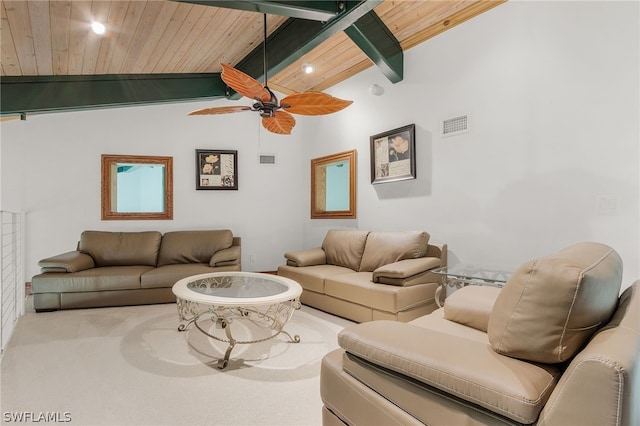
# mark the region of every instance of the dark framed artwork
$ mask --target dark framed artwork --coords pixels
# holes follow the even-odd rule
[[[196,150],[196,190],[238,190],[237,150]]]
[[[375,135],[370,137],[371,166],[371,183],[375,184],[405,180],[416,178],[415,139],[415,124],[411,124],[406,126]]]

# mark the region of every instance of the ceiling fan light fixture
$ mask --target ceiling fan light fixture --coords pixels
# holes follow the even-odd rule
[[[106,29],[105,25],[99,22],[95,21],[91,23],[91,28],[94,33],[98,35],[104,35],[106,31]]]
[[[301,68],[304,73],[306,74],[310,74],[314,72],[314,67],[310,64],[306,63],[304,64],[303,64]]]

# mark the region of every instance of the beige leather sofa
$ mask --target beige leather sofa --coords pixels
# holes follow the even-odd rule
[[[175,302],[171,288],[176,281],[187,276],[211,272],[236,271],[241,270],[241,239],[233,236],[230,230],[169,231],[163,235],[158,231],[129,232],[83,231],[76,250],[41,260],[39,264],[42,273],[33,277],[31,283],[35,311],[46,311],[64,309],[145,304]]]
[[[569,426],[640,425],[640,281],[636,281],[619,296],[623,264],[617,253],[608,246],[595,243],[580,243],[552,255],[527,262],[518,269],[502,290],[488,287],[470,286],[456,291],[447,298],[443,308],[408,323],[376,321],[346,328],[339,335],[340,348],[324,357],[321,369],[321,389],[324,425],[512,425],[527,424]]]
[[[306,250],[284,253],[288,264],[278,267],[278,274],[296,280],[303,288],[302,303],[357,322],[363,322],[380,319],[407,321],[430,312],[436,308],[435,292],[442,278],[432,273],[432,269],[447,265],[447,245],[429,244],[429,233],[418,231],[402,231],[392,232],[357,230],[328,230],[321,246]]]

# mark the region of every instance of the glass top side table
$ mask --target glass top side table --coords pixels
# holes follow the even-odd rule
[[[448,290],[454,291],[468,285],[477,285],[498,287],[501,288],[506,283],[510,276],[516,268],[508,266],[497,266],[468,264],[462,263],[456,265],[437,268],[431,271],[435,274],[444,276],[442,282],[436,291],[435,295],[436,303],[439,307],[443,306]]]

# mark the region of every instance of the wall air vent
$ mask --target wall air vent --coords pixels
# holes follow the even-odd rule
[[[470,126],[470,118],[468,114],[464,114],[453,118],[447,119],[442,121],[441,126],[441,136],[446,137],[457,135],[469,132]]]
[[[275,164],[276,160],[276,159],[275,155],[271,154],[259,154],[259,164]]]

